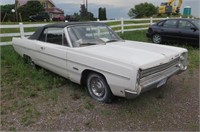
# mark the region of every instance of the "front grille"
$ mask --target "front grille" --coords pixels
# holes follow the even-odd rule
[[[158,73],[170,68],[177,67],[177,66],[179,63],[179,58],[177,58],[167,63],[157,66],[147,69],[141,71],[141,78],[148,77],[146,76],[152,75],[156,73]]]

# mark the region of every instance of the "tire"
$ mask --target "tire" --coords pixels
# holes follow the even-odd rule
[[[30,66],[35,69],[39,68],[40,67],[36,65],[29,56],[25,55],[24,54],[23,59],[24,63]]]
[[[102,75],[95,73],[90,73],[87,79],[87,83],[86,84],[88,92],[92,98],[98,101],[106,103],[111,103],[113,98],[113,95],[108,84],[107,83],[105,79]]]
[[[161,44],[162,42],[162,36],[159,34],[154,34],[152,37],[152,42],[157,44]]]

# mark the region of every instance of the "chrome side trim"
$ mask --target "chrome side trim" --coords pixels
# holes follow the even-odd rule
[[[139,94],[137,92],[128,90],[123,91],[125,92],[125,96],[127,99],[131,99],[136,98]]]

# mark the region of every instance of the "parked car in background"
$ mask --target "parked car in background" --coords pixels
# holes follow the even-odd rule
[[[32,21],[49,21],[50,19],[50,17],[48,13],[44,12],[40,13],[39,13],[35,15],[29,16],[29,20]]]
[[[160,87],[165,84],[170,77],[176,74],[179,74],[187,69],[187,49],[163,45],[160,45],[133,41],[123,40],[109,27],[105,23],[91,22],[68,22],[64,23],[52,24],[41,27],[29,38],[13,38],[13,44],[15,51],[21,55],[25,60],[25,62],[31,62],[32,65],[35,64],[47,69],[86,87],[90,96],[96,100],[103,102],[110,102],[114,96],[117,96],[129,98],[134,98],[143,92],[151,89]]]
[[[147,37],[151,38],[152,42],[155,43],[159,44],[164,42],[165,41],[171,41],[184,42],[188,42],[197,45],[199,45],[199,34],[200,20],[192,19],[187,19],[182,18],[178,19],[169,19],[163,20],[157,23],[150,26],[146,34]]]
[[[56,16],[51,20],[56,21],[65,21],[65,16],[63,16],[59,15],[61,16]]]
[[[80,20],[74,15],[66,15],[66,17],[65,17],[67,21],[72,22],[76,22]]]

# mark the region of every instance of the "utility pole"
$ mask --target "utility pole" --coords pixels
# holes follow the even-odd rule
[[[18,0],[15,0],[15,11],[16,15],[15,13],[16,21],[17,23],[18,21],[18,13],[17,8]]]
[[[88,11],[88,0],[86,0],[86,11]]]

